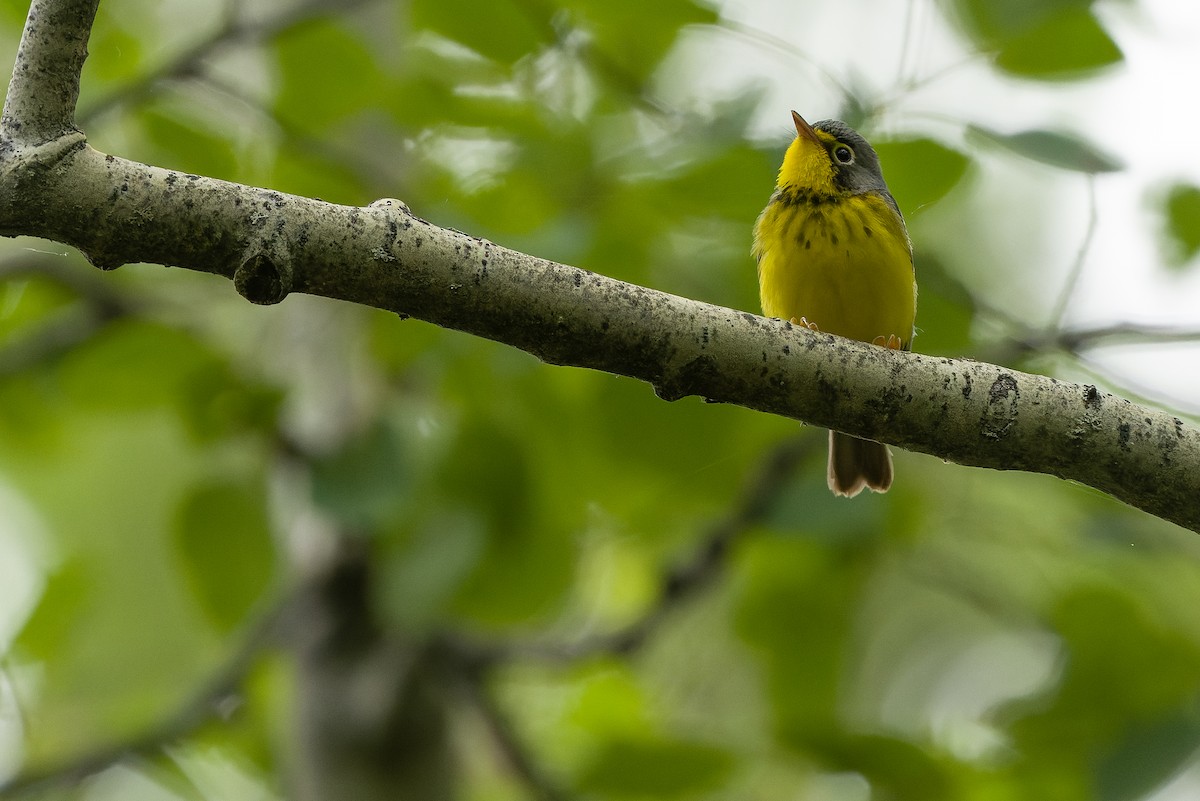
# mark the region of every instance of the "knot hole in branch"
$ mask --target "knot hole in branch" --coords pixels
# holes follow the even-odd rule
[[[255,253],[245,260],[236,270],[233,278],[235,289],[250,302],[261,305],[271,305],[279,303],[291,292],[291,269],[285,262],[282,266],[265,253]]]

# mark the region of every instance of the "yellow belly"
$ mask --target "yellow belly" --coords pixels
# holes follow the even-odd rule
[[[759,260],[760,298],[765,315],[785,319],[802,318],[822,331],[867,342],[895,337],[907,348],[913,337],[916,297],[910,244],[900,217],[880,195],[865,194],[822,205],[771,203],[759,218],[755,228],[755,252]]]

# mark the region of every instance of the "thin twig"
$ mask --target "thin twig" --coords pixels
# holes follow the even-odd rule
[[[822,63],[810,56],[790,41],[751,25],[723,17],[716,25],[721,29],[746,39],[753,43],[773,48],[785,56],[796,59],[816,71],[845,97],[853,95],[848,85]]]
[[[461,678],[464,691],[469,701],[478,713],[492,740],[507,764],[526,786],[535,801],[567,801],[571,796],[546,775],[521,739],[512,722],[502,709],[486,685],[489,671],[465,669]]]
[[[1102,380],[1115,390],[1132,397],[1140,403],[1167,408],[1180,417],[1196,418],[1200,416],[1200,406],[1195,401],[1172,395],[1159,389],[1147,386],[1125,375],[1117,375],[1111,367],[1101,365],[1085,355],[1077,354],[1077,365],[1090,374]]]
[[[737,539],[768,516],[775,502],[787,487],[796,468],[824,446],[825,438],[802,435],[783,442],[766,455],[745,486],[740,498],[728,515],[712,524],[698,547],[686,562],[666,572],[662,577],[657,601],[644,615],[624,628],[571,643],[533,643],[509,649],[511,654],[556,661],[571,661],[602,653],[628,655],[639,650],[659,627],[680,605],[694,597],[713,583],[721,574],[732,546]]]
[[[1178,326],[1126,323],[1115,323],[1109,325],[1061,331],[1056,338],[1056,342],[1060,347],[1073,353],[1093,348],[1118,345],[1175,344],[1200,342],[1200,329]]]
[[[1148,323],[1119,322],[1087,327],[1058,330],[1030,327],[999,309],[990,306],[985,302],[974,300],[973,304],[982,312],[994,317],[1010,331],[1001,341],[980,356],[988,360],[1006,362],[1035,353],[1058,352],[1079,356],[1088,351],[1105,347],[1200,343],[1200,329],[1181,325],[1161,325]]]
[[[1087,226],[1066,281],[1059,295],[1049,319],[1048,328],[1054,330],[1060,329],[1068,307],[1073,297],[1093,243],[1098,221],[1098,209],[1095,186],[1095,177],[1090,174],[1087,178],[1089,209]]]
[[[898,61],[896,73],[902,85],[910,81],[910,78],[905,77],[909,70],[909,59],[914,47],[913,39],[914,35],[916,10],[916,0],[908,0],[901,39],[901,49]]]

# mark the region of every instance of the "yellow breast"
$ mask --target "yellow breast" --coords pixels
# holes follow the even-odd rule
[[[754,253],[758,260],[761,302],[765,315],[786,319],[802,317],[822,331],[867,342],[894,336],[907,348],[913,336],[916,298],[911,246],[901,217],[881,194],[871,193],[843,196],[780,192],[762,213],[755,226]]]

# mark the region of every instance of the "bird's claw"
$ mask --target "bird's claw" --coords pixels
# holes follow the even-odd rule
[[[798,319],[793,316],[790,320],[792,324],[801,326],[809,329],[815,332],[819,332],[820,330],[817,324],[810,322],[803,316]]]

